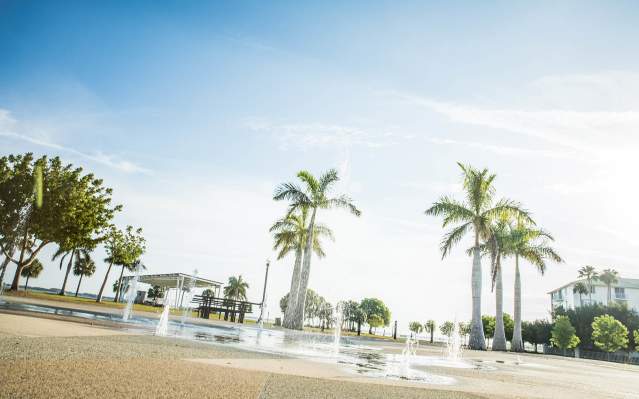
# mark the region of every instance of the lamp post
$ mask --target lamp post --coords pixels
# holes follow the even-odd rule
[[[268,273],[270,264],[270,260],[268,258],[266,261],[266,268],[264,285],[262,298],[261,305],[260,315],[258,319],[258,323],[262,322],[263,320],[264,305],[266,294],[267,283],[268,277]]]

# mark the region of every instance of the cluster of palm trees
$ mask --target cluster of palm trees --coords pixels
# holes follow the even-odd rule
[[[584,281],[580,281],[575,284],[572,291],[580,296],[580,302],[582,302],[582,295],[589,295],[589,303],[592,304],[592,294],[594,291],[594,283],[597,281],[601,281],[607,288],[606,305],[609,305],[612,300],[612,285],[618,283],[619,274],[616,270],[609,268],[599,272],[592,266],[588,265],[583,267],[578,270],[578,277],[584,279]]]
[[[528,211],[523,208],[518,202],[508,199],[495,200],[495,188],[493,184],[496,176],[485,169],[481,170],[459,163],[462,172],[464,197],[461,202],[445,195],[424,212],[428,215],[443,216],[443,228],[453,226],[445,235],[441,243],[442,259],[449,255],[453,247],[471,232],[473,237],[473,244],[466,252],[473,257],[472,274],[472,317],[469,344],[470,349],[486,350],[486,344],[481,316],[482,256],[490,257],[492,286],[496,296],[496,322],[492,350],[506,350],[506,339],[503,318],[503,300],[502,263],[507,259],[513,259],[515,270],[514,293],[514,315],[515,323],[511,349],[515,351],[523,351],[521,308],[521,288],[520,261],[527,261],[543,274],[546,269],[547,261],[562,262],[562,259],[548,243],[555,240],[549,233],[538,227]]]
[[[297,175],[299,183],[292,182],[282,184],[276,189],[273,199],[277,201],[288,201],[288,209],[284,217],[276,221],[270,229],[274,237],[274,250],[278,251],[278,260],[294,253],[294,264],[288,301],[282,325],[287,328],[301,330],[303,327],[306,298],[310,275],[311,259],[314,252],[319,258],[325,256],[322,246],[322,238],[333,239],[333,233],[329,228],[317,221],[318,211],[336,208],[345,208],[358,217],[361,213],[347,195],[331,195],[332,191],[339,180],[337,170],[331,169],[317,178],[307,171],[300,171]]]

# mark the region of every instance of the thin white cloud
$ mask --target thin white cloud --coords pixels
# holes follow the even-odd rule
[[[463,105],[432,100],[414,96],[405,96],[405,100],[410,100],[413,104],[423,106],[448,117],[451,121],[455,122],[504,130],[531,136],[556,144],[562,145],[579,151],[596,152],[602,144],[606,147],[618,147],[623,146],[625,140],[636,135],[639,130],[639,111],[594,111],[534,110],[487,109],[469,105]]]
[[[539,156],[551,158],[560,158],[564,159],[571,158],[575,158],[577,152],[573,151],[539,150],[524,148],[490,144],[486,144],[478,142],[454,140],[455,139],[433,138],[427,138],[427,141],[434,144],[445,145],[459,145],[491,152],[502,155],[517,156],[528,156],[537,157]]]
[[[339,147],[362,146],[370,148],[380,148],[395,143],[394,136],[392,132],[385,131],[380,133],[375,133],[356,127],[332,124],[312,123],[288,124],[275,124],[260,120],[250,120],[244,123],[244,126],[254,131],[260,131],[272,134],[279,142],[282,148],[296,147],[304,149],[308,149],[320,147]]]
[[[114,156],[98,152],[94,154],[89,154],[78,150],[45,140],[30,136],[19,132],[19,125],[17,121],[11,117],[9,111],[0,109],[0,137],[5,137],[68,153],[76,156],[85,159],[101,164],[113,169],[128,173],[137,173],[152,174],[150,170],[142,167],[130,161],[118,159]]]

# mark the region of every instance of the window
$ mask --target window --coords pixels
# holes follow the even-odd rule
[[[618,299],[624,299],[626,298],[625,293],[625,288],[621,287],[615,287],[615,298]]]
[[[595,286],[593,285],[591,286],[590,287],[590,292],[591,294],[595,294]]]

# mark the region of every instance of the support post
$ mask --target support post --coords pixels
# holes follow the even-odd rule
[[[270,260],[267,259],[266,264],[265,280],[264,281],[263,294],[261,303],[260,308],[261,306],[260,315],[257,322],[259,323],[262,322],[264,313],[264,305],[266,294],[268,275],[270,263]]]
[[[397,319],[394,323],[393,335],[393,339],[396,340],[397,338]]]

